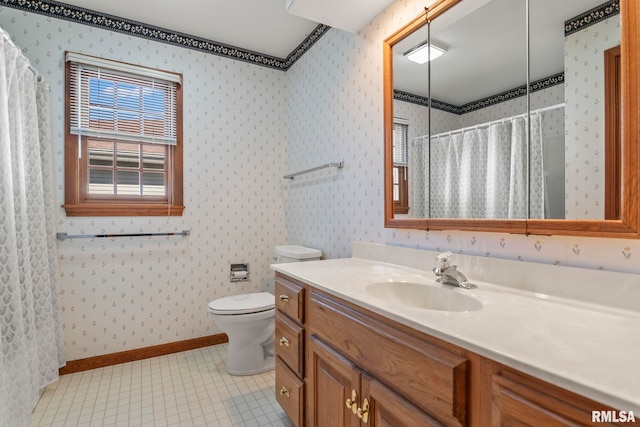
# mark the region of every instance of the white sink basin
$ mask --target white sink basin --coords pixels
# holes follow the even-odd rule
[[[407,282],[392,281],[394,282],[384,282],[374,283],[366,286],[365,291],[371,296],[395,303],[423,309],[443,311],[453,311],[458,312],[479,310],[483,307],[482,303],[472,296],[462,293],[456,288],[430,286],[430,285]]]

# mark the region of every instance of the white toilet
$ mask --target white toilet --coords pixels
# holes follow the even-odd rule
[[[208,308],[209,316],[220,329],[227,334],[229,342],[226,370],[230,375],[251,375],[265,372],[274,369],[275,361],[274,353],[275,327],[275,297],[267,292],[258,292],[224,297],[210,302]],[[276,246],[274,258],[278,263],[318,260],[322,254],[320,250],[293,245]]]

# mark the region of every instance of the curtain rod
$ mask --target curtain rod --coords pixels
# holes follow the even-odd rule
[[[493,124],[499,123],[521,117],[526,117],[528,113],[524,113],[516,115],[480,124],[466,127],[450,131],[444,132],[431,136],[431,138],[438,138],[452,135],[458,133],[476,129],[481,128],[487,127]],[[530,112],[531,115],[535,114],[539,114],[543,112],[565,107],[565,103],[560,103],[552,106],[544,107],[534,110]],[[429,135],[424,135],[421,137],[428,136]]]
[[[190,230],[184,230],[180,232],[151,233],[141,233],[119,234],[91,234],[73,235],[69,235],[65,232],[58,232],[56,236],[58,240],[63,241],[68,239],[83,238],[103,238],[126,237],[141,237],[164,236],[190,236]]]
[[[10,44],[12,46],[18,51],[20,55],[27,63],[28,69],[33,72],[36,77],[37,77],[38,81],[42,81],[42,76],[31,64],[28,58],[24,54],[22,50],[12,40],[10,35],[4,28],[0,27],[0,32]]]

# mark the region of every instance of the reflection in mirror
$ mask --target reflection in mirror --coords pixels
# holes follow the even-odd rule
[[[394,216],[415,218],[574,219],[620,219],[620,165],[619,130],[620,98],[616,98],[615,53],[612,67],[605,67],[605,51],[620,44],[620,19],[616,3],[599,0],[576,0],[569,2],[529,0],[529,66],[527,70],[526,0],[464,0],[400,42],[393,47],[394,131]],[[413,62],[405,54],[429,40],[444,53],[420,65]],[[614,78],[605,80],[605,69],[613,69]]]
[[[619,136],[620,123],[618,115],[609,117],[607,113],[620,111],[620,98],[606,103],[606,98],[611,95],[609,87],[611,81],[619,80],[619,71],[612,75],[606,73],[605,59],[609,50],[620,46],[620,15],[617,3],[609,2],[574,18],[565,27],[564,59],[565,133],[565,217],[569,219],[620,219],[620,211],[607,203],[620,204],[620,183],[620,165],[616,159],[606,166],[606,161],[610,161],[612,156],[619,159],[620,153],[619,143],[606,137],[608,131]],[[593,19],[599,14],[605,15],[606,19]],[[545,11],[534,9],[539,17]],[[581,4],[584,0],[575,3]]]

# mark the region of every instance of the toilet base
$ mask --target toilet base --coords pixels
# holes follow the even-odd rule
[[[275,357],[267,357],[264,361],[263,367],[253,370],[248,371],[246,370],[235,370],[227,364],[226,369],[227,373],[234,376],[243,376],[254,375],[264,373],[275,369]]]
[[[237,315],[210,315],[218,327],[228,335],[228,342],[226,370],[229,374],[241,376],[252,375],[269,371],[275,369],[275,308],[262,312]]]
[[[256,294],[241,294],[236,296],[222,298],[209,303],[209,316],[220,329],[228,335],[228,342],[226,370],[229,374],[242,376],[258,374],[275,369],[275,310],[273,306],[262,311],[246,313],[228,314],[231,310],[223,310],[225,304],[238,311],[237,305],[258,295],[263,305],[275,304],[275,297],[268,293],[260,293]]]

